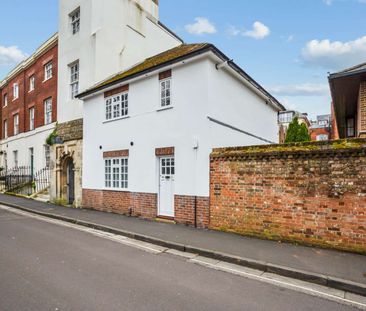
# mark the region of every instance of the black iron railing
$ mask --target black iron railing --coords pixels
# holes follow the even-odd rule
[[[32,166],[21,166],[8,169],[4,170],[0,172],[0,192],[11,192],[16,194],[29,195],[40,192],[49,188],[50,182],[50,169],[47,167],[35,172]]]

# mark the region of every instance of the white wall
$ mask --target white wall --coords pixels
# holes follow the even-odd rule
[[[27,132],[14,136],[2,141],[1,148],[2,151],[7,153],[7,162],[9,170],[15,166],[14,159],[13,151],[18,150],[18,166],[30,166],[30,153],[29,149],[32,148],[34,149],[34,170],[37,171],[43,168],[45,168],[46,164],[45,155],[45,151],[44,147],[46,143],[45,142],[50,133],[54,130],[55,124],[53,123],[36,129],[32,131]],[[4,156],[2,156],[2,161],[1,166],[5,166],[4,160]]]
[[[277,130],[277,112],[251,91],[224,71],[217,72],[212,61],[207,58],[173,69],[172,81],[172,109],[157,111],[159,107],[159,82],[157,74],[130,84],[129,95],[129,118],[105,123],[105,104],[103,95],[97,95],[86,100],[84,104],[84,132],[83,189],[104,189],[104,170],[103,151],[109,151],[129,149],[129,191],[137,192],[158,193],[158,164],[155,155],[155,148],[174,146],[176,164],[175,193],[181,195],[209,196],[209,156],[213,147],[262,144],[262,142],[224,127],[209,122],[207,116],[213,117],[267,138],[276,140]],[[194,139],[200,143],[197,151],[193,147]],[[130,147],[130,141],[135,144]]]
[[[126,69],[134,64],[162,51],[176,46],[181,43],[172,35],[157,24],[158,16],[158,7],[150,0],[109,0],[107,5],[105,1],[97,0],[59,0],[59,54],[58,105],[58,118],[61,123],[83,117],[82,107],[82,101],[70,99],[70,75],[68,65],[77,60],[80,62],[80,79],[79,90],[83,91],[108,77]],[[74,36],[71,31],[69,14],[80,6],[81,18],[80,32]]]

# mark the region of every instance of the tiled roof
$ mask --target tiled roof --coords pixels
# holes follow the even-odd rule
[[[159,54],[149,58],[133,67],[125,71],[121,72],[110,78],[94,86],[90,89],[85,91],[84,93],[88,93],[100,88],[108,85],[123,79],[127,78],[168,62],[188,55],[203,49],[211,45],[204,43],[200,43],[198,44],[183,44],[179,46]]]

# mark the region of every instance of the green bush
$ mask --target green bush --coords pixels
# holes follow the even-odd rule
[[[311,138],[307,128],[305,124],[300,124],[297,117],[295,117],[292,122],[291,122],[287,131],[286,136],[285,143],[303,142],[307,142],[311,140]]]

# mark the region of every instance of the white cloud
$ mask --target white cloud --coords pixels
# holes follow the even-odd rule
[[[212,34],[217,32],[215,25],[208,20],[207,18],[202,17],[199,17],[195,18],[195,23],[186,25],[185,28],[188,33],[198,35],[207,34]]]
[[[302,52],[302,58],[305,64],[312,66],[338,70],[361,63],[366,61],[366,36],[347,42],[324,40],[313,40],[307,43]]]
[[[329,6],[333,4],[333,0],[323,0],[323,1],[326,5],[330,5]]]
[[[259,40],[263,39],[269,35],[270,31],[268,27],[262,23],[258,21],[256,21],[253,25],[253,29],[251,30],[242,30],[236,27],[231,25],[227,30],[227,34],[230,36],[235,36],[240,35],[250,37]]]
[[[267,26],[262,23],[258,21],[256,21],[253,25],[253,29],[248,31],[246,31],[242,34],[245,36],[253,38],[259,40],[263,39],[269,35],[270,34],[270,30]]]
[[[270,87],[267,88],[269,92],[275,95],[282,96],[316,96],[325,95],[329,94],[329,86],[326,84],[320,84],[304,83],[304,84],[282,85],[278,85]]]
[[[11,46],[7,47],[3,46],[0,45],[0,65],[8,65],[12,64],[17,63],[23,60],[28,56],[23,52],[16,46]]]

